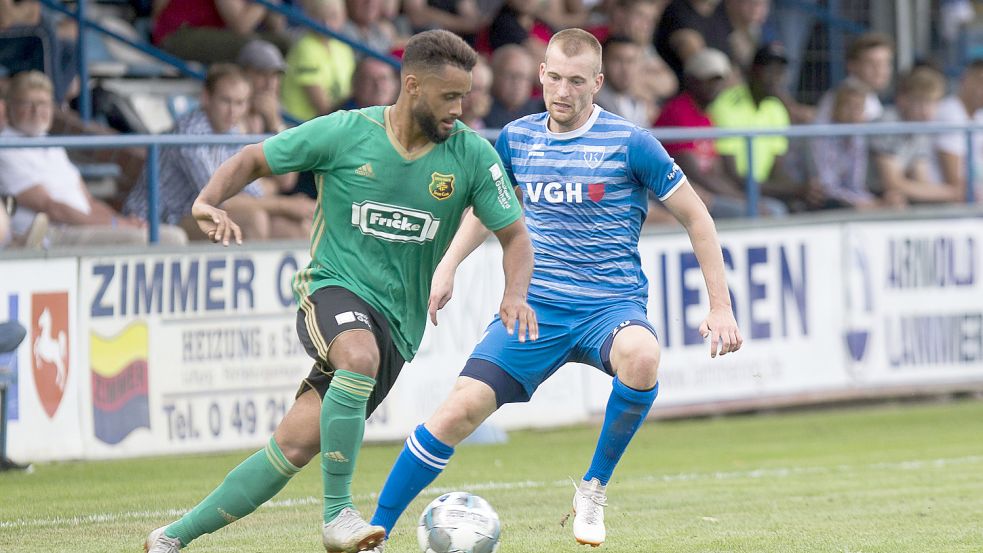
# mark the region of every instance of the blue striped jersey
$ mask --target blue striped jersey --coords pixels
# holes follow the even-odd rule
[[[686,180],[682,172],[658,141],[649,132],[595,105],[587,124],[567,133],[553,133],[546,128],[548,113],[529,115],[508,124],[499,135],[496,146],[509,176],[520,191],[535,255],[535,266],[529,295],[542,300],[563,302],[572,298],[592,300],[618,298],[647,303],[647,280],[642,271],[637,246],[640,232],[648,207],[648,195],[650,191],[662,201],[667,198]]]

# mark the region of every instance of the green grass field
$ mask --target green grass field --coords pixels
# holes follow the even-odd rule
[[[983,551],[983,400],[948,403],[893,405],[813,412],[647,423],[634,441],[609,487],[608,541],[599,551],[721,553],[725,552],[950,553]],[[39,552],[138,552],[147,531],[174,518],[206,494],[247,452],[233,454],[39,465],[33,474],[0,474],[0,550],[4,553]],[[579,478],[589,461],[598,427],[580,427],[555,431],[510,433],[508,444],[463,446],[436,485],[442,490],[461,489],[479,493],[497,508],[504,525],[500,553],[594,551],[573,542],[569,527],[560,525],[570,506],[573,488],[568,477]],[[319,552],[320,472],[312,465],[299,474],[271,504],[220,532],[197,540],[187,551],[216,552]],[[373,498],[400,446],[388,445],[363,448],[356,480],[356,500],[363,512],[372,513]],[[439,490],[427,490],[410,508],[387,548],[387,553],[416,552],[415,518]]]

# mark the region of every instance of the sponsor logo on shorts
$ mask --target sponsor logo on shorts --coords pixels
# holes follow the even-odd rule
[[[336,322],[339,326],[353,323],[357,321],[367,326],[371,327],[371,323],[367,314],[355,311],[348,311],[334,315]]]
[[[352,225],[358,227],[363,234],[395,242],[424,242],[432,240],[436,236],[440,221],[427,212],[396,206],[372,202],[352,204]]]

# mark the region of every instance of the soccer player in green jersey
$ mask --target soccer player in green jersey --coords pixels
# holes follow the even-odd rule
[[[324,511],[323,542],[328,552],[354,552],[372,549],[385,538],[384,528],[367,524],[352,506],[351,481],[364,430],[364,420],[386,396],[405,361],[412,359],[422,339],[428,309],[433,321],[443,302],[430,299],[430,279],[466,211],[469,207],[502,243],[506,284],[499,314],[508,330],[535,339],[538,332],[535,315],[525,301],[533,265],[532,249],[518,202],[492,145],[458,121],[462,100],[469,90],[476,54],[462,39],[447,31],[430,31],[414,36],[406,45],[401,73],[401,92],[395,104],[340,112],[321,117],[242,150],[218,169],[191,208],[202,230],[216,243],[242,242],[240,230],[219,206],[256,178],[308,169],[315,173],[319,197],[312,230],[312,262],[294,278],[298,336],[316,363],[267,446],[233,469],[220,486],[180,520],[151,532],[145,548],[152,553],[174,553],[201,535],[212,532],[248,514],[275,495],[306,464],[319,454],[323,479]]]

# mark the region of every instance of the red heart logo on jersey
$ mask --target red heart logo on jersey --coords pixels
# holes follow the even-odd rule
[[[605,193],[605,183],[590,183],[588,186],[588,195],[591,200],[595,202],[599,202],[603,197]]]

